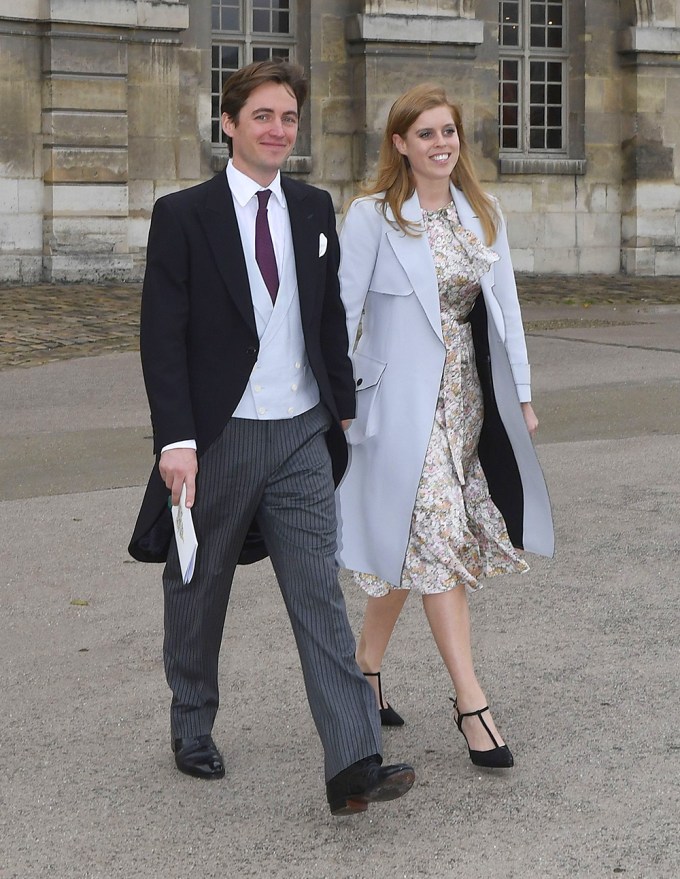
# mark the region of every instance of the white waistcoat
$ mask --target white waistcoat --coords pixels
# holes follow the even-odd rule
[[[320,400],[318,387],[308,362],[303,336],[292,235],[288,226],[285,242],[278,294],[274,305],[253,254],[246,253],[246,263],[260,344],[259,355],[241,399],[232,417],[265,420],[292,418],[314,407]]]

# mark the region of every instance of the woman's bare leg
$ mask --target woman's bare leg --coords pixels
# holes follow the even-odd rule
[[[452,680],[456,694],[459,711],[463,713],[478,710],[487,705],[486,697],[477,679],[472,658],[470,614],[467,595],[464,587],[460,585],[446,592],[423,595],[423,605],[434,639]],[[472,750],[491,750],[494,746],[478,718],[465,718],[462,726]],[[488,711],[484,718],[499,745],[504,744]]]
[[[357,662],[363,672],[380,672],[382,660],[398,617],[409,594],[409,590],[403,589],[390,590],[387,595],[379,598],[369,597],[367,601],[362,629],[356,653]],[[379,704],[378,679],[374,676],[368,676],[368,680],[376,693],[376,699]],[[383,708],[388,705],[383,693]]]

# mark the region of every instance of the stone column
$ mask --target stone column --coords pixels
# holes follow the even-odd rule
[[[622,237],[622,268],[626,273],[636,275],[680,275],[680,99],[680,0],[646,0],[628,8],[627,28],[621,32],[620,53],[625,70],[624,83],[624,99]]]

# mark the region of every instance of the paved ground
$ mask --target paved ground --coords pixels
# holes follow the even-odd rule
[[[214,731],[228,764],[227,780],[205,786],[175,772],[168,747],[167,692],[162,674],[160,568],[132,562],[125,549],[151,459],[148,420],[136,349],[137,287],[76,287],[0,288],[0,528],[3,564],[0,585],[0,879],[177,879],[222,877],[504,879],[625,876],[629,879],[675,879],[680,874],[678,608],[680,413],[680,279],[521,278],[540,434],[538,449],[552,494],[559,545],[555,560],[531,559],[532,573],[490,585],[472,600],[478,668],[498,720],[517,758],[516,768],[502,777],[474,769],[450,717],[449,687],[417,601],[407,604],[384,666],[390,695],[408,725],[385,733],[385,756],[413,761],[419,777],[410,795],[358,818],[332,819],[325,809],[319,747],[306,706],[292,637],[268,562],[239,570],[229,615],[221,673],[224,702]],[[363,601],[346,583],[349,616],[358,630]]]

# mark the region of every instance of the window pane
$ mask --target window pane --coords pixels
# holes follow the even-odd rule
[[[545,122],[545,110],[543,106],[532,106],[530,110],[530,123],[532,127],[540,127],[544,126]]]
[[[530,103],[543,103],[545,100],[545,87],[542,83],[540,84],[532,83],[530,87]]]
[[[271,14],[269,11],[253,9],[253,32],[267,33],[271,32]]]
[[[562,149],[562,133],[561,129],[549,129],[547,133],[546,144],[547,148],[553,150],[558,150]]]
[[[288,12],[273,13],[272,27],[273,25],[273,32],[284,34],[290,32],[289,16]]]
[[[222,30],[236,31],[240,30],[240,19],[239,10],[235,9],[223,9],[222,12],[222,25],[221,23]]]
[[[503,25],[501,29],[501,45],[508,46],[519,46],[519,28],[515,25]]]
[[[562,3],[548,3],[548,24],[562,27]]]
[[[561,127],[562,121],[562,107],[547,107],[547,122],[548,126],[556,128]]]
[[[533,26],[530,29],[530,46],[533,48],[541,48],[545,46],[545,28]]]
[[[540,61],[532,61],[530,64],[530,78],[531,82],[544,82],[545,78],[545,63]]]
[[[547,64],[547,81],[549,82],[562,83],[562,62],[551,62]]]
[[[544,149],[545,145],[544,134],[543,129],[530,129],[530,149]]]
[[[239,51],[237,46],[221,46],[221,68],[231,71],[236,70],[239,66]]]
[[[517,80],[518,76],[519,62],[515,60],[503,60],[501,63],[501,78],[504,80]]]
[[[541,3],[537,3],[531,3],[530,16],[531,24],[545,24],[546,11],[545,6]]]
[[[503,106],[502,115],[503,127],[516,127],[518,123],[518,106]]]
[[[508,82],[504,82],[502,85],[502,94],[501,99],[503,104],[518,104],[518,87],[516,83]]]
[[[547,30],[547,46],[551,48],[562,48],[562,28],[549,27]]]
[[[562,89],[561,85],[549,85],[547,88],[547,102],[552,105],[561,104],[562,102]]]
[[[506,23],[519,24],[519,0],[502,0],[499,4],[499,17],[501,23]]]

